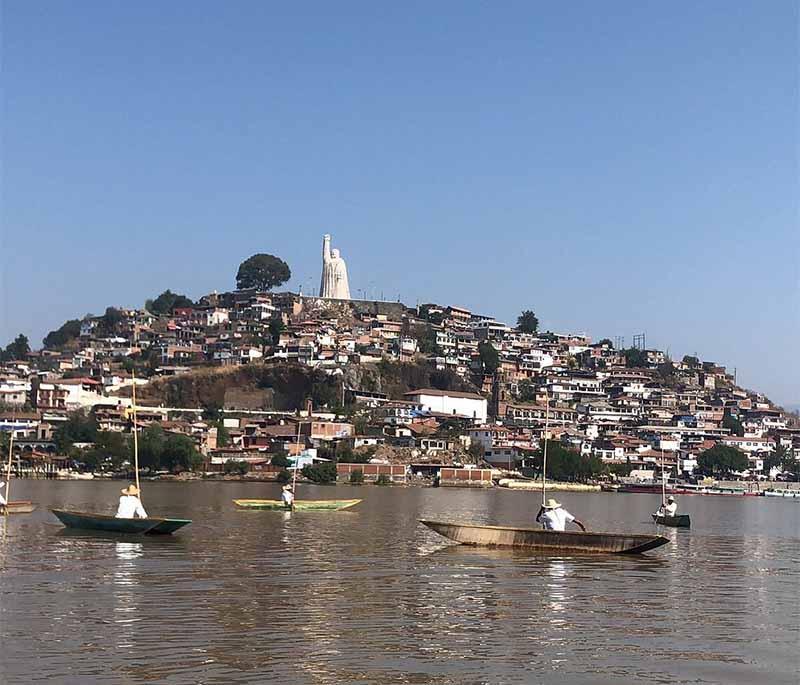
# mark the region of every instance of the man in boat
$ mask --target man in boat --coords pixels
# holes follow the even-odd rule
[[[6,504],[7,503],[4,495],[5,491],[5,482],[0,481],[0,509],[2,509]]]
[[[658,516],[674,517],[677,512],[677,505],[673,496],[671,494],[667,499],[666,503],[662,503],[656,514]]]
[[[284,505],[287,509],[293,508],[294,498],[294,493],[290,484],[283,485],[281,498]]]
[[[126,488],[122,489],[117,512],[115,518],[125,518],[129,519],[136,518],[148,518],[147,514],[143,507],[139,497],[139,490],[136,486],[131,484]]]
[[[550,530],[564,532],[566,527],[566,524],[572,522],[584,532],[587,532],[583,523],[563,508],[561,504],[554,499],[550,498],[540,509],[535,520],[542,524],[545,530]]]

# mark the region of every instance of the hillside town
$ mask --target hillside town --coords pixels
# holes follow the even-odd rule
[[[642,334],[631,348],[582,334],[541,332],[534,311],[523,311],[514,323],[455,305],[427,303],[410,308],[398,302],[349,299],[346,266],[326,235],[320,296],[270,290],[290,277],[287,265],[271,255],[256,255],[241,266],[236,291],[208,294],[195,302],[168,290],[138,309],[108,307],[103,315],[71,320],[47,335],[36,352],[21,335],[3,350],[0,371],[0,432],[5,442],[14,434],[14,468],[19,475],[88,477],[126,471],[134,420],[145,450],[143,462],[153,472],[235,473],[276,477],[289,465],[299,468],[338,461],[339,477],[351,475],[350,462],[363,463],[362,475],[401,480],[440,476],[441,467],[479,468],[486,482],[497,469],[536,476],[545,436],[556,454],[571,455],[573,465],[562,474],[564,479],[613,478],[641,471],[667,471],[671,478],[690,480],[701,474],[747,479],[796,478],[800,449],[799,417],[773,404],[765,395],[738,387],[730,371],[718,363],[689,356],[671,360],[665,351],[647,348]],[[242,269],[256,257],[267,258],[269,278],[244,278]],[[190,398],[175,389],[188,382],[199,389]],[[281,386],[275,379],[281,372],[293,373]],[[132,409],[134,384],[139,395],[135,418]],[[719,458],[701,463],[704,452]]]

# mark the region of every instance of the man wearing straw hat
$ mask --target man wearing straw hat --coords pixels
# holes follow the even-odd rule
[[[147,518],[147,514],[143,507],[139,497],[139,490],[136,486],[131,484],[126,488],[122,489],[119,501],[118,510],[116,514],[116,518],[125,518],[130,519],[138,517],[143,518]]]
[[[572,515],[558,502],[551,497],[540,509],[535,520],[541,523],[545,530],[550,530],[564,532],[567,523],[571,522],[578,526],[583,532],[587,532],[584,524]]]

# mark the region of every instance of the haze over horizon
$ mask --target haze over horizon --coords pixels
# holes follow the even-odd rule
[[[500,6],[460,3],[432,9],[425,3],[268,6],[261,3],[192,3],[192,11],[160,3],[77,6],[64,3],[4,3],[3,72],[2,306],[0,346],[22,331],[38,349],[43,336],[66,320],[113,306],[138,306],[167,288],[193,297],[233,288],[237,265],[255,252],[268,252],[286,259],[294,274],[286,289],[317,292],[322,233],[329,233],[347,261],[352,295],[461,305],[512,324],[522,309],[535,309],[542,329],[590,333],[594,339],[647,333],[647,343],[678,358],[691,353],[737,370],[739,383],[786,405],[800,405],[800,376],[795,359],[800,330],[800,232],[798,228],[798,5],[779,1],[668,6],[656,3],[541,5],[511,1]]]

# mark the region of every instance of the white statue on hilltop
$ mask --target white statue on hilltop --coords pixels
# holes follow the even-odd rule
[[[346,263],[338,249],[331,250],[330,245],[331,237],[328,233],[323,238],[323,264],[320,291],[320,297],[336,299],[350,299],[350,294]]]

